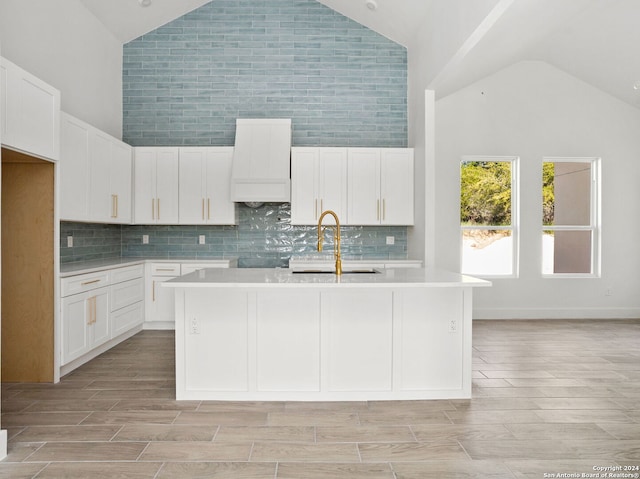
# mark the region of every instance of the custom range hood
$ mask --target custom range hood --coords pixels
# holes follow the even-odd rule
[[[231,183],[231,200],[235,202],[261,203],[266,202],[290,202],[290,166],[291,144],[291,119],[237,119],[235,144],[232,168]]]

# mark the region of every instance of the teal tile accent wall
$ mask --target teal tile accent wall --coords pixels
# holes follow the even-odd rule
[[[293,125],[293,144],[297,146],[324,146],[407,147],[407,53],[405,48],[313,0],[214,0],[209,3],[147,34],[124,45],[123,92],[123,139],[133,146],[234,145],[236,118],[291,118]]]

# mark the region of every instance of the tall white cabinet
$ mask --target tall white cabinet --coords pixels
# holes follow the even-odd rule
[[[136,147],[135,151],[134,170],[134,189],[135,193],[134,220],[135,224],[178,224],[179,218],[179,148],[171,147]]]
[[[347,218],[347,148],[319,148],[293,147],[292,152],[292,166],[291,170],[292,178],[291,223],[297,225],[316,224],[321,213],[326,210],[333,210],[342,222]],[[330,224],[333,220],[329,216],[326,223]]]
[[[231,171],[234,147],[195,147],[191,148],[179,148],[179,224],[228,224],[236,224],[235,203],[230,200],[230,191]]]
[[[132,149],[129,145],[66,113],[61,114],[61,155],[60,164],[61,202],[60,215],[62,220],[125,224],[131,223],[132,169]]]

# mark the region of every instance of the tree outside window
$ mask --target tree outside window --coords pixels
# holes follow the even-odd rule
[[[461,177],[460,216],[462,240],[462,273],[486,276],[508,276],[516,274],[516,263],[517,253],[516,242],[517,232],[515,227],[516,203],[515,187],[517,175],[517,159],[512,157],[508,158],[496,157],[464,157],[461,163]]]

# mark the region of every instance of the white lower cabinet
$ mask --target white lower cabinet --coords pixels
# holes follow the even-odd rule
[[[139,329],[144,320],[144,268],[141,264],[62,278],[61,283],[62,298],[61,303],[61,375],[66,374],[120,341],[126,339],[126,333],[132,333]]]
[[[109,289],[105,287],[67,297],[62,299],[63,330],[62,339],[62,364],[66,364],[78,358],[92,349],[106,342],[109,338]]]

